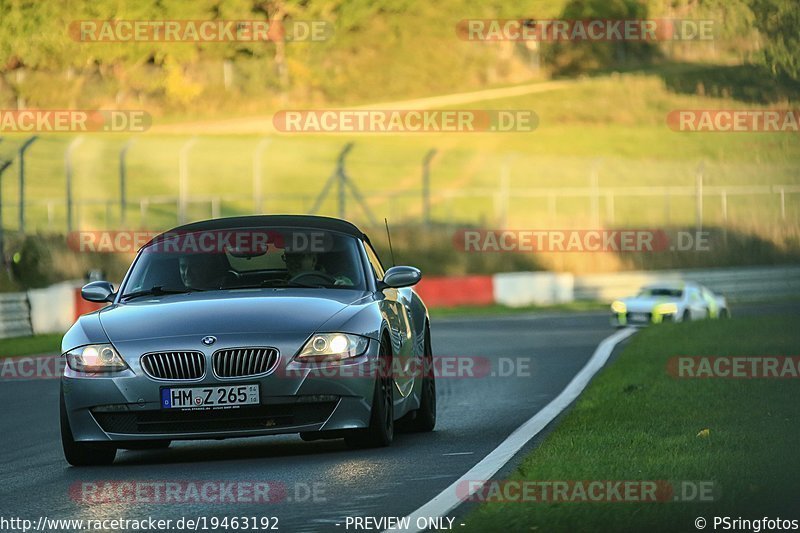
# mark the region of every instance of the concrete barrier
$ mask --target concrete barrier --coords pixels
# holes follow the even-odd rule
[[[493,291],[495,303],[513,307],[521,307],[533,305],[549,305],[573,301],[572,289],[573,285],[573,275],[550,272],[516,272],[514,273],[501,273],[493,276]]]
[[[800,266],[782,266],[755,267],[624,272],[608,274],[596,274],[575,276],[575,300],[593,300],[610,302],[614,299],[632,295],[642,286],[651,283],[663,281],[693,281],[701,284],[733,301],[746,301],[793,297],[800,297]]]
[[[27,291],[30,302],[30,319],[34,334],[65,332],[74,323],[76,306],[75,291],[79,289],[80,281],[67,281],[41,289],[31,289]]]

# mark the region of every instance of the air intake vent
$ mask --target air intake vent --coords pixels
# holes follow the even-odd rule
[[[278,352],[273,348],[235,348],[216,351],[213,355],[213,367],[215,375],[221,378],[245,377],[264,374],[274,369],[278,361]]]
[[[201,378],[205,372],[205,360],[204,355],[200,352],[157,352],[143,355],[141,359],[141,365],[146,374],[156,379],[173,380],[195,380]]]

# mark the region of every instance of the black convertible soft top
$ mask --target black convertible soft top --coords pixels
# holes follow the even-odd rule
[[[345,220],[329,217],[309,215],[253,215],[245,216],[221,218],[195,222],[183,225],[164,232],[153,238],[146,246],[178,233],[191,233],[203,231],[217,231],[230,230],[242,228],[281,227],[309,229],[317,229],[337,232],[353,236],[369,242],[368,237],[353,224]]]

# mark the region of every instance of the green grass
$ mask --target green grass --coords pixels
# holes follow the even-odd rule
[[[31,336],[0,339],[0,358],[18,356],[29,355],[60,354],[62,334],[43,334]]]
[[[598,375],[576,404],[538,448],[529,454],[510,478],[517,480],[712,480],[719,499],[709,503],[484,503],[466,517],[467,531],[507,530],[514,531],[615,531],[692,530],[695,517],[725,516],[751,518],[779,515],[796,518],[796,491],[800,460],[796,452],[800,431],[797,407],[800,396],[800,382],[796,379],[727,380],[723,379],[692,380],[671,378],[666,371],[668,358],[678,355],[797,355],[800,350],[800,335],[794,317],[770,317],[664,325],[639,332],[625,348],[619,358]],[[711,431],[707,439],[696,437],[703,428]]]
[[[586,301],[580,301],[570,303],[539,306],[534,306],[512,307],[496,304],[484,306],[466,306],[443,308],[430,308],[429,313],[432,318],[468,317],[514,315],[516,314],[558,312],[575,312],[607,310],[608,304],[602,302]]]

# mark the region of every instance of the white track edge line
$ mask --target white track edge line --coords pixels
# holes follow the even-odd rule
[[[625,328],[602,340],[586,364],[573,378],[563,391],[542,409],[519,427],[483,459],[453,483],[428,502],[407,516],[409,525],[409,529],[388,529],[384,531],[419,532],[423,530],[416,527],[417,518],[442,517],[462,503],[481,488],[474,483],[467,484],[469,492],[465,494],[458,494],[458,485],[469,481],[488,480],[513,457],[522,447],[539,433],[574,401],[586,387],[594,375],[604,366],[617,344],[635,332],[635,328]]]

